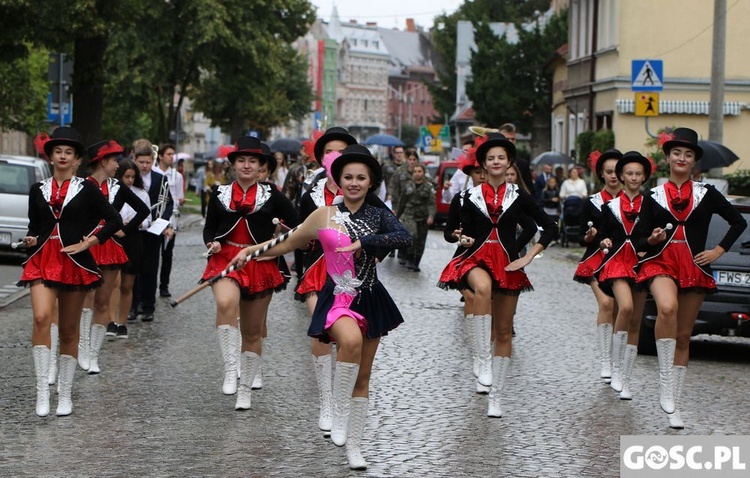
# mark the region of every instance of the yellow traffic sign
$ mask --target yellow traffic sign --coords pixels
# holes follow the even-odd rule
[[[647,117],[652,116],[659,116],[659,93],[649,92],[635,92],[635,116]]]

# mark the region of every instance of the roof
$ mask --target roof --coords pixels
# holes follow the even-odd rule
[[[431,50],[432,46],[424,37],[422,33],[381,28],[377,29],[391,57],[392,62],[395,67],[400,68],[419,66],[432,68]]]

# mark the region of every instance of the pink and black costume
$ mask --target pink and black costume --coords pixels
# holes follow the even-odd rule
[[[411,237],[391,211],[364,203],[356,213],[350,213],[342,201],[335,205],[337,213],[329,220],[346,229],[346,234],[333,227],[320,229],[318,235],[323,251],[327,273],[325,285],[319,293],[308,334],[325,342],[332,341],[327,329],[339,318],[344,315],[352,317],[357,321],[365,337],[372,339],[384,336],[404,322],[400,311],[377,276],[376,258],[383,259],[390,251],[411,245]],[[361,254],[336,252],[336,248],[358,241],[362,244]]]

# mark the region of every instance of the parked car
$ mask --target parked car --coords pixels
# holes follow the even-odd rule
[[[750,228],[747,228],[730,249],[711,265],[717,288],[716,294],[706,295],[694,326],[692,334],[711,334],[725,336],[737,336],[750,337]],[[645,306],[639,341],[639,352],[652,355],[656,353],[654,331],[657,313],[654,301],[649,297]],[[712,249],[717,245],[726,233],[728,226],[720,216],[714,215],[711,222],[707,239],[706,249]],[[750,197],[734,197],[729,200],[742,214],[750,224]]]
[[[0,155],[0,249],[10,249],[12,243],[20,240],[26,235],[28,227],[28,197],[30,189],[33,184],[51,176],[51,171],[47,162],[39,158],[20,156]]]
[[[450,180],[457,170],[459,165],[458,161],[445,161],[438,164],[433,171],[429,171],[436,185],[436,214],[434,220],[434,226],[442,225],[446,222],[450,204],[443,203],[442,199],[443,187],[445,183]]]

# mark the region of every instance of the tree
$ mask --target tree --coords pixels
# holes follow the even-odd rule
[[[0,128],[23,131],[29,134],[34,134],[39,125],[44,122],[46,115],[46,97],[49,87],[47,80],[48,62],[48,53],[44,50],[30,48],[27,44],[27,51],[21,54],[16,58],[8,62],[0,62]]]
[[[400,139],[403,141],[407,148],[416,147],[418,141],[420,136],[420,129],[418,126],[411,124],[403,124],[402,127],[401,135]]]
[[[531,29],[525,30],[517,25],[518,41],[512,45],[505,37],[497,38],[487,24],[477,25],[475,39],[477,48],[471,60],[473,78],[467,85],[467,94],[472,100],[477,119],[487,124],[496,125],[512,121],[520,130],[531,132],[537,149],[548,149],[552,90],[552,72],[545,68],[555,50],[567,41],[567,12],[563,11],[553,16],[544,28],[537,21]]]
[[[438,79],[437,84],[428,84],[429,91],[433,99],[433,103],[441,118],[447,115],[452,116],[456,107],[456,70],[455,65],[457,40],[457,23],[461,20],[471,21],[476,27],[479,23],[500,22],[518,23],[530,20],[535,16],[535,12],[548,10],[549,6],[549,0],[465,0],[463,4],[451,15],[443,14],[436,16],[433,22],[434,26],[431,32],[434,46],[439,58],[436,68]]]

